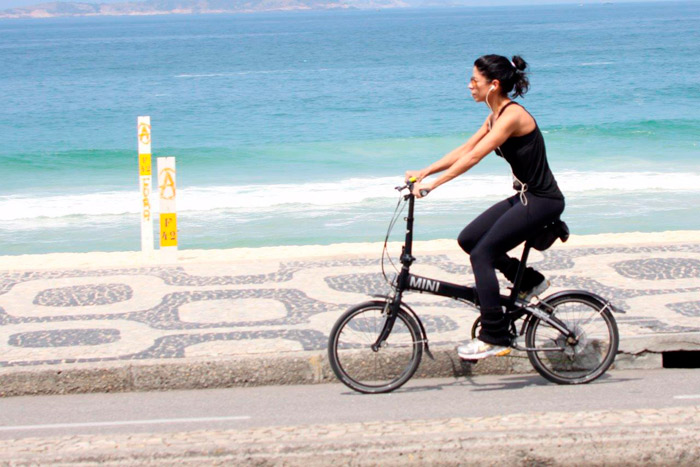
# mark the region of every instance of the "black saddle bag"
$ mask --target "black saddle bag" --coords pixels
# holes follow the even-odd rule
[[[565,222],[559,219],[547,224],[536,234],[529,240],[531,247],[539,251],[543,251],[549,248],[557,239],[561,239],[562,242],[566,242],[569,237],[569,229]]]

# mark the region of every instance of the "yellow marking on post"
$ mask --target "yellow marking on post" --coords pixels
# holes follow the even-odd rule
[[[177,246],[177,228],[176,213],[162,213],[160,216],[160,247]]]
[[[150,183],[150,179],[142,180],[142,219],[147,221],[151,221],[151,213],[150,196],[151,190]]]
[[[174,178],[175,170],[171,168],[166,168],[161,171],[162,181],[160,187],[160,195],[161,199],[167,200],[171,200],[175,199],[176,193],[176,189],[175,182]]]
[[[139,154],[139,172],[140,176],[150,176],[152,173],[152,163],[151,154]]]
[[[144,123],[138,124],[138,135],[139,141],[143,144],[149,144],[151,141],[151,125]]]

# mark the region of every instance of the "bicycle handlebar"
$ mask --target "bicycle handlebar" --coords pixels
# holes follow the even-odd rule
[[[413,187],[417,180],[416,181],[415,177],[412,177],[408,180],[407,180],[405,185],[400,187],[397,186],[396,188],[398,191],[402,191],[407,188],[409,189],[409,195],[407,196],[413,196],[412,191],[413,193]],[[423,197],[427,196],[430,192],[430,190],[425,188],[420,190],[420,194],[422,198]]]

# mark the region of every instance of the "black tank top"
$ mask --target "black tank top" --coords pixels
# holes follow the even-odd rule
[[[527,185],[526,191],[534,195],[548,198],[565,199],[547,163],[544,139],[536,122],[536,127],[532,132],[521,136],[511,136],[501,146],[495,150],[496,154],[505,159],[510,165],[513,173],[520,182]],[[498,117],[502,114],[506,107],[512,104],[520,105],[511,101],[500,110]]]

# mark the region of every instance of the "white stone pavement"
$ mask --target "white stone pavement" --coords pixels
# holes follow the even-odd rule
[[[249,250],[239,255],[233,250],[225,254],[182,252],[179,262],[171,265],[102,261],[102,265],[91,264],[88,256],[72,255],[69,263],[47,263],[47,268],[36,258],[4,258],[0,263],[0,371],[5,373],[30,368],[99,366],[106,363],[176,361],[231,358],[249,355],[291,355],[323,351],[332,325],[345,308],[365,300],[372,294],[389,291],[380,271],[381,245],[335,246]],[[546,274],[553,285],[549,292],[565,289],[586,289],[607,298],[628,313],[616,315],[624,347],[635,353],[635,337],[664,337],[700,333],[700,235],[691,234],[678,241],[665,241],[661,234],[626,243],[623,235],[608,242],[586,242],[584,237],[573,238],[566,244],[557,243],[548,252],[532,252],[529,264]],[[432,346],[451,345],[466,339],[478,311],[458,302],[427,295],[408,294],[405,301],[417,311],[425,325]],[[466,284],[474,282],[467,258],[452,241],[418,242],[413,253],[418,259],[411,271],[416,274]]]

